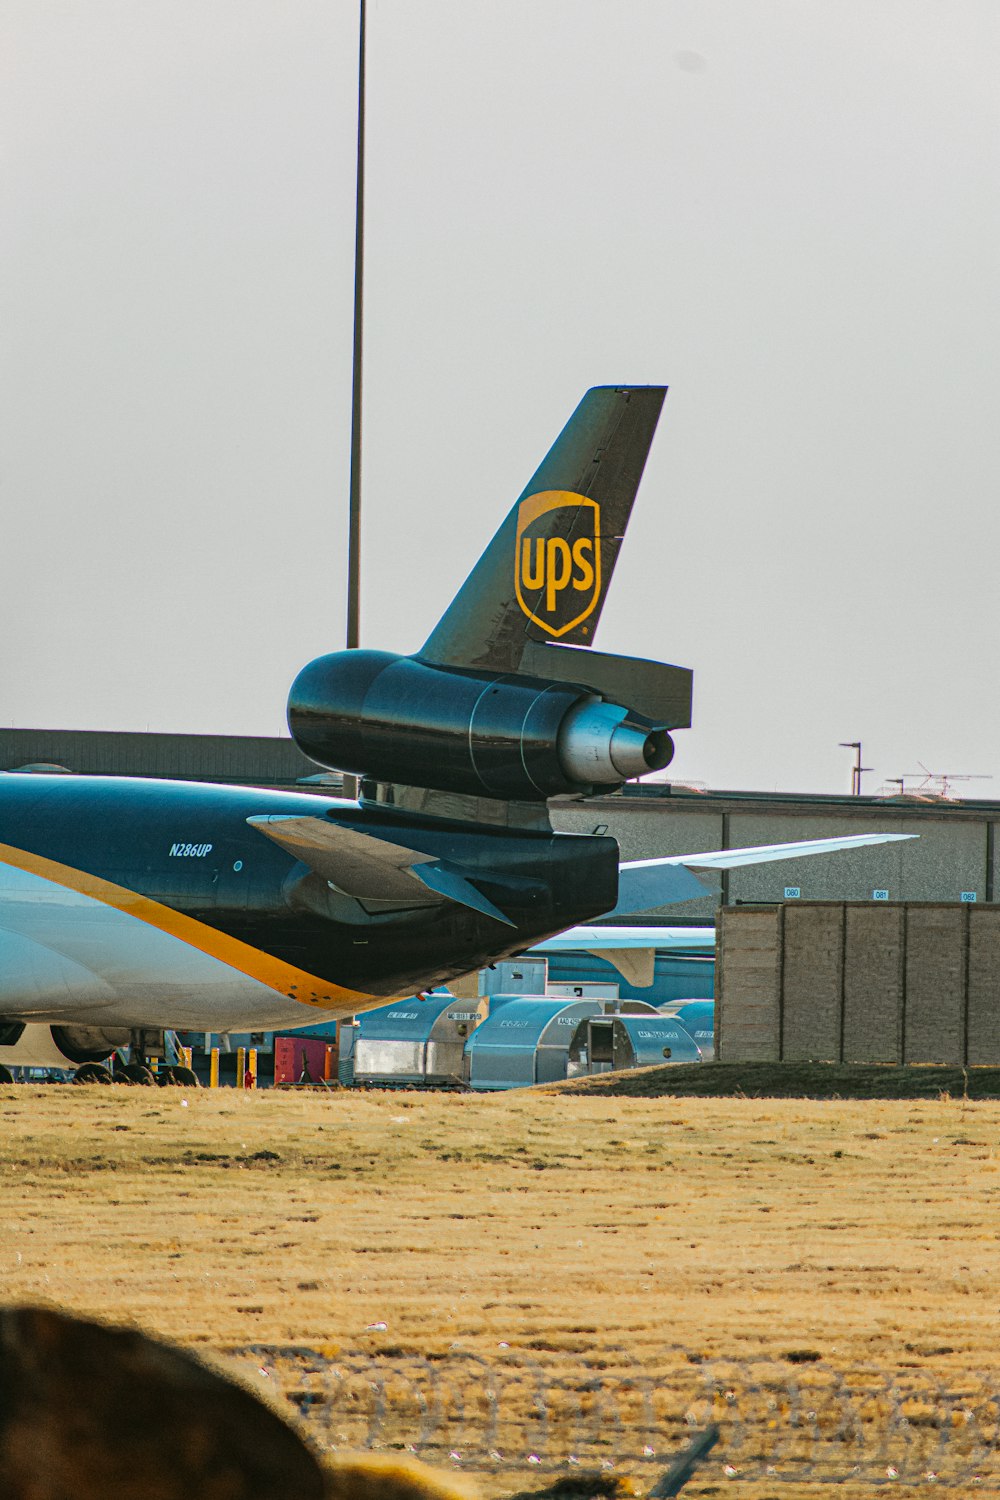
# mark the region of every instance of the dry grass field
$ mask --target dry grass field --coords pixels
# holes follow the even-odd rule
[[[846,1497],[892,1481],[1000,1489],[997,1431],[1000,1384],[1000,1103],[947,1098],[883,1101],[615,1097],[596,1092],[523,1091],[499,1096],[12,1087],[0,1089],[0,1295],[5,1302],[39,1302],[136,1323],[181,1342],[248,1356],[262,1383],[289,1396],[321,1443],[410,1447],[475,1475],[488,1495],[540,1486],[572,1464],[633,1476],[646,1487],[693,1430],[714,1418],[722,1424],[721,1445],[684,1494],[818,1495],[832,1479]]]

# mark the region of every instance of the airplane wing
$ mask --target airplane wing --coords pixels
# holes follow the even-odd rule
[[[620,866],[618,903],[606,916],[626,915],[703,895],[709,887],[693,872],[699,870],[722,870],[760,863],[806,857],[872,845],[903,841],[918,836],[910,834],[868,833],[830,838],[716,851],[699,852],[624,863]]]
[[[323,817],[290,815],[251,816],[247,822],[307,865],[339,891],[361,902],[418,906],[450,901],[465,905],[509,926],[515,925],[475,884],[469,873],[451,862],[375,835],[329,822]],[[708,889],[693,871],[732,868],[749,864],[795,858],[908,839],[916,835],[873,833],[740,849],[698,852],[625,863],[619,867],[619,900],[609,916],[624,915],[700,896]],[[650,948],[648,941],[634,945],[637,953]]]
[[[585,951],[612,964],[627,982],[637,987],[649,987],[654,978],[656,952],[664,950],[681,953],[714,953],[715,931],[713,927],[645,926],[637,927],[586,925],[572,928],[534,945],[529,951],[544,955],[570,951]]]
[[[544,954],[568,951],[594,951],[598,949],[622,951],[653,949],[661,951],[700,953],[715,950],[715,929],[711,926],[619,926],[588,924],[570,928],[557,935],[533,945],[529,952]]]
[[[473,908],[507,925],[515,925],[472,882],[466,873],[453,863],[391,841],[329,822],[324,817],[288,815],[259,815],[248,818],[246,822],[313,869],[335,889],[364,903],[385,903],[409,906],[425,906],[450,901]]]

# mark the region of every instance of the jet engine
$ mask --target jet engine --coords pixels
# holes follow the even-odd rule
[[[668,765],[675,747],[665,728],[581,685],[514,673],[485,673],[371,650],[351,650],[316,658],[297,675],[288,700],[288,723],[293,738],[303,753],[319,764],[389,782],[504,799],[543,800],[556,794],[609,788]]]
[[[128,1046],[130,1033],[122,1028],[100,1028],[60,1025],[51,1027],[52,1039],[59,1051],[74,1064],[105,1061],[117,1047]]]
[[[0,1064],[29,1067],[64,1068],[90,1062],[104,1062],[115,1048],[128,1045],[131,1032],[121,1028],[103,1028],[16,1022],[0,1020]]]

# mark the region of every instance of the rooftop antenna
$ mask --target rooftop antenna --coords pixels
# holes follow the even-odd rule
[[[852,748],[855,752],[855,757],[852,769],[851,795],[860,796],[862,791],[861,782],[862,774],[873,769],[862,765],[862,742],[858,741],[839,742],[840,748]]]
[[[366,0],[360,0],[357,157],[356,178],[356,217],[351,441],[346,647],[358,648],[360,633],[360,559],[362,372],[363,278],[364,168]]]
[[[932,772],[923,763],[918,761],[923,777],[918,792],[949,800],[951,783],[960,781],[964,782],[976,779],[993,779],[989,773],[964,773]],[[906,773],[906,775],[913,777],[921,773]]]

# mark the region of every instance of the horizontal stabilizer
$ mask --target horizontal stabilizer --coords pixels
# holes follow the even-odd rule
[[[626,915],[705,894],[705,885],[691,872],[732,869],[754,864],[827,854],[839,851],[906,840],[918,836],[908,834],[870,833],[780,844],[686,854],[626,863],[620,866],[618,902],[608,916]],[[685,890],[681,872],[693,883],[695,887]]]
[[[447,901],[473,909],[507,925],[515,925],[478,889],[461,869],[432,855],[328,820],[325,816],[265,815],[248,818],[248,823],[312,869],[337,890],[362,902],[394,902],[408,906],[430,905]]]
[[[264,815],[247,818],[248,823],[308,866],[338,890],[361,901],[400,901],[411,905],[429,904],[443,898],[414,879],[415,866],[433,860],[434,856],[332,822],[322,816],[300,816]]]
[[[691,721],[693,674],[690,669],[643,659],[613,655],[584,648],[528,640],[525,645],[521,666],[523,672],[545,680],[579,684],[591,689],[610,701],[628,704],[631,710],[668,729],[690,727]]]
[[[454,866],[443,862],[414,865],[412,873],[430,890],[449,900],[470,908],[510,926],[517,926],[473,885],[471,881]]]

